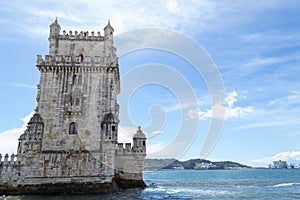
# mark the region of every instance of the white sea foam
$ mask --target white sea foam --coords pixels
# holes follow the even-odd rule
[[[187,194],[197,194],[209,196],[222,195],[228,194],[232,194],[232,192],[224,190],[219,190],[201,189],[183,188],[172,188],[160,187],[161,186],[154,188],[149,188],[145,189],[148,191],[155,192],[163,192],[167,194],[180,194],[178,193]]]
[[[300,183],[280,183],[282,184],[277,184],[272,187],[281,187],[294,186],[300,186]]]

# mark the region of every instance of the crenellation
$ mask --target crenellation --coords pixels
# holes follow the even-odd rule
[[[126,152],[131,152],[132,148],[131,150],[131,143],[125,143],[125,148]]]
[[[9,156],[7,152],[4,157],[4,163],[8,163],[8,160]]]
[[[100,41],[104,41],[105,39],[105,37],[101,36],[101,35],[100,31],[96,32],[97,34],[96,36],[94,31],[88,32],[90,31],[79,31],[81,32],[75,31],[74,33],[70,30],[67,34],[66,30],[63,30],[62,35],[52,36],[59,39],[68,40],[83,40]]]
[[[123,143],[118,143],[118,152],[123,152],[123,150],[124,152]]]
[[[15,162],[15,157],[17,157],[13,154],[12,153],[10,162],[11,164]]]

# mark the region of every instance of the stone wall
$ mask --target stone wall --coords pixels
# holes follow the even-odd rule
[[[45,151],[38,154],[27,156],[20,161],[21,165],[20,183],[24,185],[46,184],[67,183],[76,183],[95,182],[100,183],[111,182],[113,177],[108,175],[104,173],[102,163],[97,159],[91,153],[87,151]]]

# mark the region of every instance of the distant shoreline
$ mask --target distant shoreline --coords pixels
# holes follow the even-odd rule
[[[255,167],[249,166],[235,162],[229,161],[221,161],[213,162],[208,160],[202,159],[192,159],[184,161],[180,161],[176,159],[145,159],[144,170],[252,170],[263,169],[267,169],[269,168],[259,167]]]

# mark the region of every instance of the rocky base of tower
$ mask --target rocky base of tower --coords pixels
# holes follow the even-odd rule
[[[70,195],[91,194],[104,194],[111,193],[119,191],[123,189],[136,188],[145,188],[146,186],[143,180],[127,180],[116,178],[110,183],[64,183],[32,185],[20,185],[16,187],[13,187],[9,185],[0,185],[0,195],[45,195],[45,194],[52,195],[59,195],[66,194]]]
[[[117,177],[116,180],[117,185],[119,188],[120,189],[124,189],[137,188],[141,188],[143,189],[147,187],[147,186],[143,180],[134,180],[122,179],[119,177]]]

